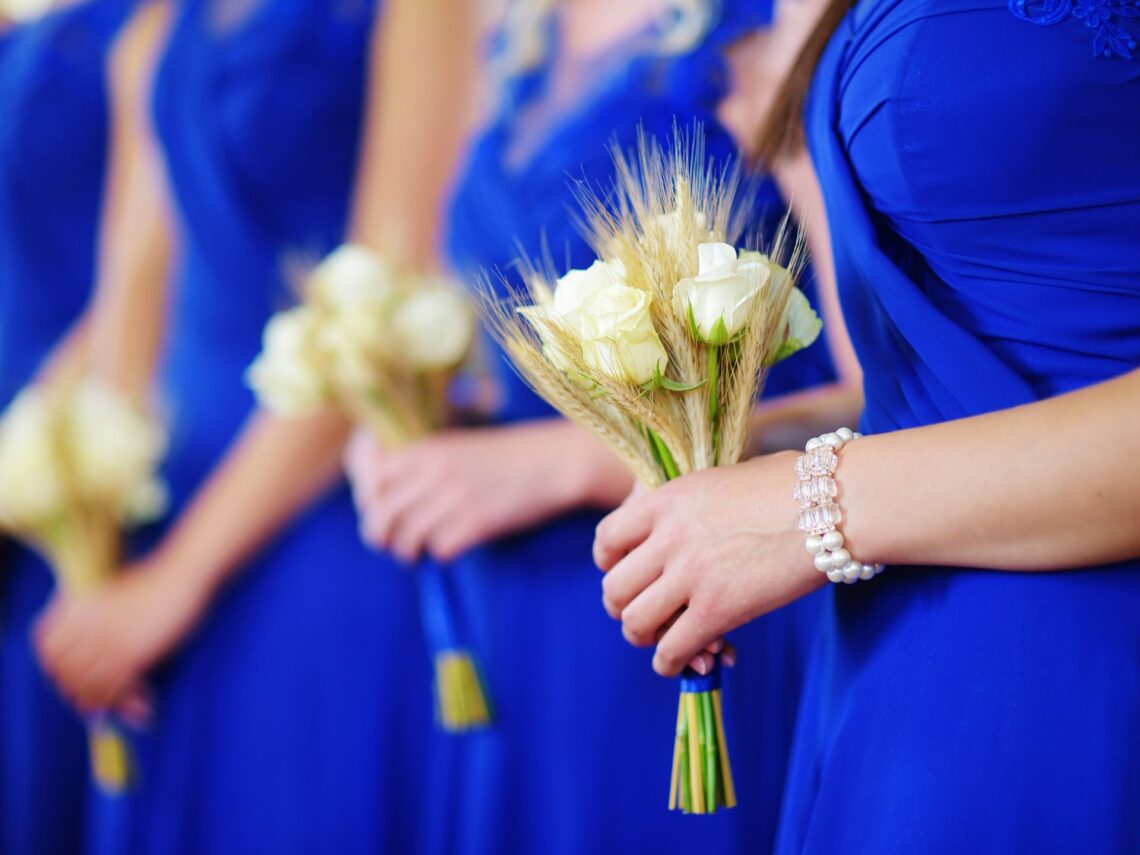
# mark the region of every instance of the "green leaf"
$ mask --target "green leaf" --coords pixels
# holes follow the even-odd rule
[[[667,390],[677,392],[686,392],[695,390],[702,387],[707,384],[708,380],[706,379],[693,384],[685,384],[667,377],[661,377],[657,382],[658,386]]]

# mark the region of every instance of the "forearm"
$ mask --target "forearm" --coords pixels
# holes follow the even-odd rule
[[[88,315],[88,369],[134,398],[143,399],[152,382],[165,326],[165,307],[174,246],[173,217],[168,209],[170,199],[162,156],[149,118],[152,76],[166,41],[172,10],[166,1],[141,6],[117,40],[110,58],[108,75],[111,92],[111,144],[98,250],[98,275]]]
[[[1140,370],[1119,378],[1055,398],[991,414],[862,439],[842,450],[838,473],[847,536],[854,553],[867,561],[981,567],[1014,570],[1055,570],[1097,565],[1140,556],[1140,457],[1131,452],[1126,414],[1140,412]]]
[[[349,430],[346,421],[337,413],[331,411],[303,420],[285,420],[262,414],[256,415],[194,498],[154,556],[160,565],[174,573],[186,574],[212,593],[291,521],[330,488],[340,478],[340,455]]]

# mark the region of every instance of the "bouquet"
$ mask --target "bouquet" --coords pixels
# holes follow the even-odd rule
[[[311,272],[304,285],[301,304],[274,316],[265,328],[263,350],[249,370],[247,379],[264,408],[286,417],[302,417],[330,404],[338,407],[388,447],[409,443],[443,427],[447,416],[447,387],[469,352],[475,329],[473,313],[457,288],[437,276],[414,274],[389,264],[362,247],[346,245],[336,250]],[[431,562],[423,561],[415,572],[426,638],[433,657],[437,719],[445,730],[458,732],[487,725],[492,717],[481,677],[469,648],[463,641],[465,631],[450,578]]]
[[[93,379],[69,387],[32,386],[20,394],[0,420],[0,530],[20,539],[43,555],[54,571],[58,586],[69,596],[92,592],[108,581],[119,564],[122,527],[156,519],[164,512],[167,501],[165,486],[154,475],[167,443],[163,431],[107,386]],[[89,722],[91,760],[94,779],[105,792],[120,792],[130,784],[133,766],[124,736],[110,718],[100,715]]]
[[[693,470],[739,462],[745,450],[750,415],[769,366],[815,341],[822,324],[795,283],[802,264],[802,241],[791,236],[785,220],[768,253],[736,249],[746,214],[738,168],[706,163],[699,134],[690,140],[678,135],[671,155],[644,138],[635,158],[615,151],[616,179],[613,192],[603,199],[586,191],[580,192],[586,236],[599,258],[586,270],[571,270],[558,280],[523,260],[525,292],[504,300],[489,296],[484,302],[489,324],[525,380],[553,406],[602,437],[649,489]],[[682,677],[669,805],[688,813],[711,813],[736,802],[723,722],[719,666],[706,678],[689,669]]]

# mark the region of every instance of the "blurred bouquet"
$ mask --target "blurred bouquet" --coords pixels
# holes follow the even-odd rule
[[[359,246],[342,245],[308,275],[300,305],[275,315],[265,328],[263,350],[248,372],[248,382],[265,408],[285,417],[301,417],[333,404],[371,432],[383,446],[392,447],[415,441],[446,425],[448,385],[469,353],[475,332],[475,316],[458,288],[440,277],[401,270]],[[434,659],[437,717],[445,730],[457,732],[487,725],[492,715],[475,660],[463,639],[465,632],[450,579],[437,565],[425,560],[415,570],[425,634]]]
[[[107,582],[120,564],[121,528],[154,520],[164,512],[167,501],[166,490],[155,474],[167,442],[163,431],[107,386],[93,379],[59,388],[43,385],[29,387],[13,402],[0,421],[0,529],[20,539],[43,555],[56,575],[58,585],[66,595],[88,594]],[[129,784],[132,770],[125,738],[110,719],[102,715],[89,723],[93,775],[104,791],[119,792]]]
[[[739,170],[706,164],[699,133],[692,141],[678,136],[671,156],[644,139],[635,161],[616,151],[617,183],[607,200],[582,193],[588,239],[600,258],[586,270],[572,270],[555,282],[532,266],[525,268],[526,293],[508,301],[486,300],[489,323],[524,378],[554,406],[604,439],[646,486],[653,487],[691,471],[738,462],[744,454],[751,412],[769,366],[814,342],[822,324],[795,283],[801,265],[802,243],[782,225],[769,255],[734,248],[748,206],[741,204]],[[734,806],[736,801],[724,730],[718,664],[707,678],[688,669],[682,677],[669,808],[697,814]]]

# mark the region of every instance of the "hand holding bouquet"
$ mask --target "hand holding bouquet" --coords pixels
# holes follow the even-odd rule
[[[167,493],[154,474],[167,442],[161,429],[103,383],[89,380],[69,387],[34,386],[21,393],[0,420],[0,528],[40,552],[50,564],[65,595],[84,595],[107,583],[119,564],[122,527],[157,519],[165,509]],[[100,717],[90,723],[92,766],[95,779],[106,791],[119,791],[128,784],[131,771],[125,740],[108,718]]]
[[[266,326],[263,351],[248,371],[248,381],[264,407],[283,416],[302,417],[326,406],[337,406],[389,448],[415,441],[444,426],[447,413],[447,387],[471,349],[476,319],[458,288],[436,276],[416,274],[390,265],[362,247],[345,245],[328,256],[307,278],[301,305],[275,315]],[[434,660],[438,720],[447,731],[461,731],[489,724],[490,710],[474,659],[462,638],[465,634],[449,578],[435,565],[424,561],[415,571],[425,631]]]
[[[652,487],[695,470],[738,462],[745,449],[750,414],[769,366],[814,342],[822,325],[795,284],[801,264],[801,244],[781,229],[769,253],[736,250],[743,215],[737,171],[705,164],[702,144],[678,138],[671,156],[644,140],[636,162],[616,152],[618,180],[613,195],[606,199],[582,195],[589,239],[599,258],[587,270],[572,270],[555,282],[533,267],[526,269],[527,294],[512,302],[487,301],[490,324],[524,378],[550,403],[603,438],[646,486]],[[704,676],[688,670],[682,680],[669,807],[693,813],[707,813],[736,804],[722,718],[719,670]]]

